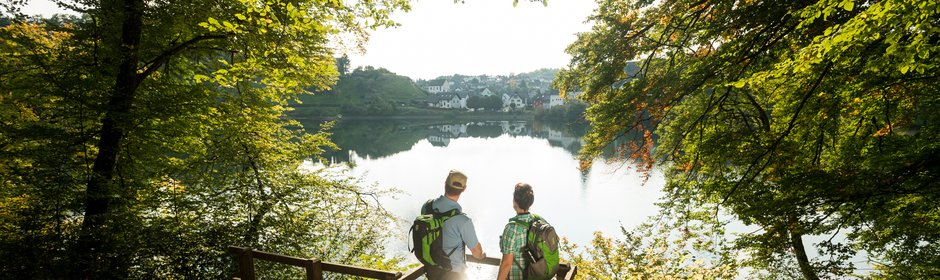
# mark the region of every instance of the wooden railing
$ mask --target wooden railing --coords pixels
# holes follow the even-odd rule
[[[317,259],[311,259],[301,258],[260,251],[242,247],[230,246],[227,250],[237,258],[239,274],[235,279],[246,280],[257,280],[254,268],[254,260],[256,259],[305,268],[307,280],[322,280],[324,271],[381,280],[414,280],[425,274],[426,269],[423,265],[404,272],[392,272],[322,261]],[[572,267],[562,262],[559,266],[559,271],[556,280],[572,280],[576,277],[577,267]],[[486,258],[480,261],[467,254],[466,261],[489,265],[499,266],[501,259],[493,258]]]

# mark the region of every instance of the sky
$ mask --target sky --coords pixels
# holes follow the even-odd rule
[[[382,67],[398,74],[417,79],[432,79],[439,76],[456,74],[471,75],[506,75],[514,73],[528,72],[542,68],[561,68],[566,66],[571,57],[563,50],[576,39],[576,33],[589,31],[591,26],[584,22],[597,6],[594,0],[548,0],[547,7],[538,2],[521,0],[515,8],[510,0],[466,0],[462,3],[455,3],[451,0],[417,0],[412,2],[412,9],[408,12],[397,12],[390,17],[400,23],[399,27],[372,31],[370,40],[365,44],[365,53],[360,53],[353,48],[337,48],[338,56],[346,51],[353,67],[366,66]],[[47,0],[32,0],[23,11],[27,14],[49,15],[62,11]]]
[[[467,0],[462,4],[456,4],[449,0],[419,0],[412,3],[412,10],[406,13],[398,12],[391,17],[402,26],[373,32],[364,55],[350,54],[350,61],[354,66],[369,65],[386,68],[393,72],[416,79],[431,79],[438,76],[455,74],[474,75],[503,75],[532,71],[541,68],[561,68],[567,65],[571,56],[565,53],[565,48],[576,39],[576,33],[589,31],[591,26],[584,21],[598,5],[592,0],[548,0],[548,6],[523,0],[514,8],[511,0]]]

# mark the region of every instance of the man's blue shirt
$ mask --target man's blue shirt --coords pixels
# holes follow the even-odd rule
[[[453,217],[447,220],[442,228],[443,234],[442,244],[445,253],[449,253],[456,248],[450,256],[453,271],[463,271],[466,251],[464,245],[468,248],[473,248],[479,243],[472,220],[463,213],[462,208],[458,203],[442,195],[432,202],[432,208],[441,213],[454,209],[458,209],[462,214]]]

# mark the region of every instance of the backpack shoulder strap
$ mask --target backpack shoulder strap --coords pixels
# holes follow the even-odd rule
[[[448,218],[448,219],[458,215],[462,214],[460,210],[458,209],[454,209],[441,213],[436,213],[439,214],[444,218]]]
[[[532,219],[530,223],[531,224],[538,220],[540,220],[547,223],[541,216],[534,213],[530,213],[530,214],[532,217]]]
[[[428,199],[423,205],[421,209],[421,213],[422,215],[431,214],[435,212],[432,205],[433,205],[433,203],[434,199]]]
[[[453,209],[449,211],[442,212],[438,212],[433,206],[434,199],[430,199],[424,203],[421,209],[421,214],[424,215],[429,214],[433,214],[437,217],[451,218],[452,217],[463,213],[458,209]]]

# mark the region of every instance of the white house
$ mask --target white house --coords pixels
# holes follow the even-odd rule
[[[467,104],[468,95],[464,93],[441,93],[430,96],[428,100],[428,106],[433,107],[449,109],[466,109],[467,107],[466,102]]]
[[[441,86],[441,91],[444,92],[450,92],[454,90],[453,85],[454,87],[454,83],[452,81],[448,80],[444,80]]]
[[[427,82],[428,84],[425,89],[430,93],[434,94],[439,93],[446,92],[450,92],[454,90],[455,85],[452,81],[444,79],[438,79]]]
[[[489,88],[485,88],[478,94],[483,97],[488,97],[493,96],[496,94],[489,90]]]
[[[551,108],[557,106],[563,105],[564,104],[564,100],[561,96],[556,93],[549,96],[549,102],[546,107],[547,108]]]
[[[503,111],[507,111],[511,109],[517,109],[526,107],[525,98],[517,94],[503,93],[502,97]]]

